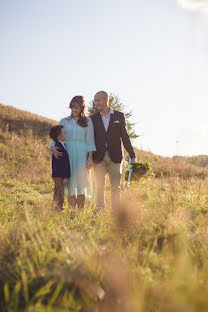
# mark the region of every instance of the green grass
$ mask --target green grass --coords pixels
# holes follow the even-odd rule
[[[208,268],[207,264],[208,254],[208,177],[207,168],[200,168],[185,161],[157,156],[151,153],[137,150],[138,160],[149,161],[152,165],[154,176],[131,186],[128,190],[122,192],[122,208],[114,214],[110,209],[110,199],[109,188],[107,188],[107,209],[100,213],[96,212],[94,200],[88,200],[83,211],[68,209],[66,201],[63,212],[59,213],[53,211],[51,206],[53,187],[51,176],[51,158],[48,148],[50,141],[46,134],[52,122],[35,115],[0,105],[0,138],[0,312],[63,312],[67,311],[96,312],[207,312],[208,300]]]
[[[102,213],[96,213],[93,201],[88,201],[83,211],[71,211],[66,204],[63,213],[54,213],[51,208],[51,189],[46,193],[42,192],[42,186],[25,184],[14,180],[2,181],[0,185],[1,196],[0,207],[0,285],[1,311],[140,311],[207,311],[208,279],[207,261],[208,251],[207,191],[208,181],[194,178],[187,181],[180,179],[147,179],[123,193],[123,206],[116,216],[108,209]]]

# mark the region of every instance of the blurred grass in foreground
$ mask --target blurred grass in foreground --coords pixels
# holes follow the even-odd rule
[[[42,188],[38,189],[37,185],[29,185],[14,181],[2,181],[0,185],[1,198],[0,203],[0,292],[1,311],[139,311],[207,311],[208,285],[208,268],[207,264],[208,250],[208,241],[207,196],[208,180],[202,180],[194,178],[187,180],[171,178],[145,180],[123,194],[123,206],[115,218],[108,209],[104,212],[97,214],[93,202],[88,202],[84,210],[80,211],[72,211],[65,205],[64,213],[54,213],[51,209],[51,193],[42,193]]]

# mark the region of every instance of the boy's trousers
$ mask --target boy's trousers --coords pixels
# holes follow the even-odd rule
[[[57,210],[63,210],[64,196],[64,189],[63,178],[61,177],[55,177],[53,178],[55,186],[54,187],[53,205],[56,211]]]

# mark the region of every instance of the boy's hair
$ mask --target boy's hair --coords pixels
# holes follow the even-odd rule
[[[52,139],[56,142],[58,141],[57,139],[61,132],[61,129],[64,128],[63,125],[55,125],[57,126],[54,126],[50,129],[50,133],[49,134]]]

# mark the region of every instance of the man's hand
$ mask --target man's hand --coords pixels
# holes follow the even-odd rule
[[[86,163],[87,170],[88,169],[90,169],[94,164],[93,160],[90,158],[89,157]]]
[[[63,184],[66,185],[68,182],[68,178],[64,178],[63,180]]]
[[[50,147],[50,149],[53,155],[58,159],[60,155],[61,157],[63,153],[58,151],[58,149],[61,149],[58,147]]]

